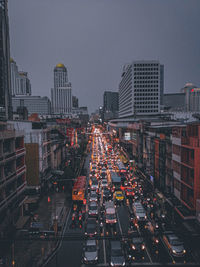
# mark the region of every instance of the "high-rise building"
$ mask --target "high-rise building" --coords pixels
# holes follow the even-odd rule
[[[20,71],[19,74],[19,94],[22,95],[29,95],[30,97],[31,93],[31,85],[30,81],[28,77],[28,73],[26,72]]]
[[[103,104],[104,110],[115,112],[117,112],[119,109],[119,104],[118,97],[119,99],[119,94],[118,92],[106,91],[104,93],[103,100]]]
[[[78,108],[79,106],[79,101],[77,97],[76,96],[72,96],[72,107],[74,108]]]
[[[118,117],[119,105],[119,94],[118,92],[106,91],[105,90],[103,97],[103,114],[104,120],[107,120]]]
[[[164,83],[164,67],[157,61],[151,60],[153,61],[135,61],[130,64],[126,64],[123,68],[122,77],[121,81],[119,85],[119,117],[125,117],[143,115],[149,115],[156,114],[160,113],[160,106],[163,93]]]
[[[197,88],[194,84],[190,83],[186,83],[184,87],[184,88],[181,89],[181,92],[185,94],[185,103],[186,111],[189,112],[200,112],[200,88]]]
[[[0,118],[3,119],[7,119],[12,117],[12,110],[11,97],[10,76],[10,49],[9,30],[8,11],[7,4],[7,0],[0,0]]]
[[[16,95],[20,94],[19,89],[19,76],[18,67],[15,61],[11,58],[10,60],[11,74],[11,90],[12,96],[15,95]]]
[[[66,87],[68,84],[68,75],[66,67],[61,63],[59,63],[59,65],[58,63],[54,69],[54,88]]]
[[[31,94],[31,85],[30,81],[28,77],[28,73],[23,71],[18,71],[18,67],[15,61],[11,58],[10,60],[11,72],[11,88],[12,96],[21,95],[26,96],[30,96]]]
[[[59,62],[54,69],[54,88],[51,89],[52,110],[53,114],[63,114],[70,115],[72,112],[72,91],[71,84],[68,80],[67,70],[65,66]]]

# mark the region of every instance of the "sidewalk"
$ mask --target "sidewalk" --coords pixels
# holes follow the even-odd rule
[[[13,266],[12,263],[13,257],[15,262],[15,267],[33,267],[37,266],[37,263],[47,256],[53,250],[56,245],[56,241],[45,241],[45,239],[39,239],[35,240],[16,240],[10,252],[7,256],[6,262],[6,266]],[[43,230],[50,230],[51,224],[51,218],[52,214],[55,210],[56,206],[64,205],[64,212],[62,220],[62,226],[64,224],[67,212],[69,209],[69,205],[66,200],[66,193],[63,192],[57,193],[54,192],[47,195],[43,196],[39,203],[38,208],[34,212],[34,214],[37,214],[37,221],[43,225]],[[27,225],[26,229],[30,228]]]

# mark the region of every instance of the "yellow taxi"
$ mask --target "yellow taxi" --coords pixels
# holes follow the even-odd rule
[[[124,199],[124,195],[122,191],[115,191],[114,195],[114,199],[118,201],[123,201]]]

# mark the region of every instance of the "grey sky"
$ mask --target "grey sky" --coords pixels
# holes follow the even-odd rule
[[[186,82],[192,82],[200,87],[200,0],[194,0],[66,0],[9,0],[10,37],[11,41],[11,55],[17,62],[19,69],[29,72],[29,76],[31,80],[33,95],[46,95],[50,97],[50,90],[53,86],[53,67],[61,61],[68,69],[69,79],[72,83],[73,95],[78,96],[80,105],[87,105],[90,112],[95,110],[98,106],[102,105],[104,90],[117,91],[123,64],[127,63],[133,60],[148,59],[158,59],[165,67],[165,92],[178,92]]]

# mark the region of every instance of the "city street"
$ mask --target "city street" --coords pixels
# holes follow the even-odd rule
[[[164,264],[173,265],[178,265],[183,264],[186,266],[194,265],[198,266],[187,243],[187,240],[184,240],[184,245],[187,252],[184,257],[175,257],[168,249],[163,239],[163,232],[160,232],[158,238],[159,242],[156,248],[153,246],[152,241],[148,236],[144,225],[138,223],[137,229],[136,230],[137,234],[143,238],[145,247],[143,257],[139,258],[135,258],[135,260],[131,262],[127,261],[128,252],[127,251],[127,240],[129,240],[131,236],[129,232],[131,220],[130,212],[132,209],[132,199],[127,203],[127,198],[125,194],[124,201],[116,206],[116,215],[117,219],[116,228],[111,227],[109,233],[107,233],[107,228],[104,221],[103,226],[102,235],[100,229],[100,211],[98,213],[98,232],[95,238],[98,242],[98,249],[99,253],[98,262],[95,266],[109,266],[110,262],[110,240],[118,240],[121,242],[126,260],[126,266],[160,265]],[[87,266],[82,262],[83,258],[83,248],[85,240],[84,230],[87,223],[85,219],[81,229],[77,227],[72,227],[72,217],[73,211],[71,211],[62,243],[60,248],[46,266],[53,267],[57,266],[61,267],[68,266]],[[89,179],[91,171],[91,159],[89,154],[85,163],[85,168],[87,168],[87,180],[89,183]],[[142,188],[146,188],[143,179],[141,177],[139,182]],[[100,210],[102,204],[102,200],[100,195],[100,199],[98,202],[98,210]],[[95,147],[93,143],[93,155],[103,151],[95,151],[94,153]],[[97,139],[102,135],[97,135],[93,142],[98,143]],[[152,220],[147,212],[148,217],[146,223]],[[89,201],[89,192],[87,195],[87,204]],[[170,225],[167,225],[167,229],[172,229]],[[87,205],[86,212],[88,212],[88,203]],[[98,150],[100,147],[97,144]],[[148,192],[143,191],[143,194]]]

